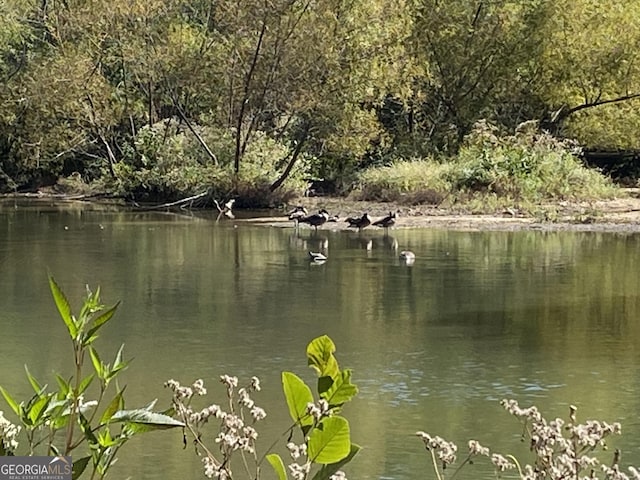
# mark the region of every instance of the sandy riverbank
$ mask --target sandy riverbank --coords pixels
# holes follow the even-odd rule
[[[338,222],[330,222],[320,227],[322,229],[336,230],[347,229],[347,224],[342,220],[350,216],[358,216],[367,211],[374,220],[384,216],[390,211],[399,212],[395,228],[431,228],[465,230],[471,231],[480,230],[512,231],[521,230],[572,231],[640,232],[640,199],[635,196],[638,192],[629,190],[626,197],[612,200],[578,203],[563,202],[540,207],[540,214],[535,217],[525,214],[514,209],[508,209],[492,214],[467,214],[463,209],[457,210],[426,205],[410,206],[386,203],[353,201],[341,198],[319,197],[299,199],[298,204],[303,205],[312,213],[323,207],[332,214],[340,216]],[[275,226],[286,226],[291,224],[284,215],[279,217],[263,217],[244,221],[268,224]]]

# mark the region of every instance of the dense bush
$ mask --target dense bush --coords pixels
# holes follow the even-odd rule
[[[201,126],[195,127],[211,151],[215,153],[215,159],[210,158],[195,136],[175,120],[169,120],[141,129],[132,142],[123,146],[124,158],[113,166],[115,175],[105,186],[123,196],[134,198],[139,201],[172,201],[208,191],[211,199],[226,199],[238,196],[238,207],[260,207],[278,205],[284,203],[294,196],[302,194],[306,186],[304,178],[308,162],[305,157],[299,160],[284,186],[272,193],[270,186],[284,170],[288,148],[260,132],[256,133],[253,141],[249,144],[245,153],[245,158],[238,176],[233,171],[234,139],[229,132]]]
[[[436,203],[447,195],[453,200],[466,200],[479,197],[500,198],[503,203],[529,204],[555,200],[587,200],[613,197],[617,191],[610,179],[595,170],[586,168],[579,158],[580,151],[572,142],[557,139],[545,132],[540,132],[534,124],[524,125],[513,135],[502,134],[494,127],[484,122],[478,122],[471,134],[467,136],[457,156],[451,159],[429,160],[396,163],[389,166],[370,169],[360,175],[359,197],[369,200],[398,201],[422,196],[430,203]],[[433,192],[431,198],[425,197],[424,192]]]

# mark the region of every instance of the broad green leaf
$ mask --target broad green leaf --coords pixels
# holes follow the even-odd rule
[[[52,276],[49,276],[49,282],[51,291],[59,313],[67,328],[72,339],[76,340],[78,333],[78,329],[73,318],[70,305],[66,297],[55,281]]]
[[[137,409],[135,410],[118,410],[111,418],[111,422],[124,422],[143,426],[145,427],[144,431],[151,430],[160,430],[178,427],[184,427],[185,424],[171,417],[158,413],[151,412],[145,409]]]
[[[338,462],[326,465],[323,466],[314,476],[312,480],[327,480],[339,470],[352,460],[357,453],[361,450],[360,446],[352,443],[350,447],[350,451],[348,455],[343,459]]]
[[[113,416],[124,404],[123,399],[123,395],[124,389],[118,392],[106,408],[102,415],[100,420],[100,424],[105,424],[109,422]]]
[[[91,457],[92,456],[87,456],[77,460],[73,459],[72,474],[72,480],[77,480],[82,474],[86,468]]]
[[[282,372],[282,378],[283,390],[291,417],[296,423],[302,426],[313,424],[313,419],[307,412],[307,405],[314,401],[312,392],[302,379],[290,372]]]
[[[350,438],[350,430],[348,421],[344,418],[339,416],[332,416],[324,419],[319,426],[311,431],[308,442],[308,456],[311,461],[323,464],[330,464],[338,462],[349,455],[351,445]]]
[[[320,396],[327,400],[330,406],[334,406],[341,405],[351,400],[358,392],[357,386],[351,383],[351,376],[352,372],[349,368],[340,372],[329,389]]]
[[[5,399],[7,403],[14,412],[14,413],[20,417],[22,416],[21,413],[22,410],[21,407],[11,396],[3,387],[0,387],[0,391]]]
[[[99,316],[95,319],[91,328],[87,332],[85,336],[85,340],[82,342],[86,345],[90,344],[98,336],[94,336],[100,328],[110,320],[114,315],[120,303],[118,301],[115,305]]]
[[[333,354],[336,350],[335,345],[331,339],[326,335],[318,337],[310,342],[307,348],[308,365],[315,369],[320,377],[327,376],[334,378],[339,374],[339,368],[338,363]]]
[[[269,462],[275,471],[278,476],[279,480],[287,480],[287,476],[285,466],[282,459],[279,455],[274,453],[275,454],[270,454],[265,457]]]
[[[36,425],[46,410],[51,398],[50,396],[42,396],[30,407],[27,413],[28,416],[33,425]]]

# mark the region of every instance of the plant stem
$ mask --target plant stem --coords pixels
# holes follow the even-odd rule
[[[434,468],[434,470],[436,474],[437,480],[442,480],[442,478],[438,470],[437,465],[437,460],[435,456],[435,453],[433,449],[429,449],[430,453],[431,453],[432,461]]]
[[[82,358],[82,347],[77,339],[74,344],[76,372],[75,385],[73,391],[73,399],[71,407],[69,422],[67,432],[67,436],[65,450],[65,455],[68,455],[72,449],[73,441],[74,425],[76,420],[76,416],[78,408],[78,393],[81,380]]]

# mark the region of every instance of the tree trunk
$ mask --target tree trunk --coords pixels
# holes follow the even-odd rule
[[[287,166],[283,172],[277,180],[271,184],[270,191],[272,192],[279,188],[286,180],[290,174],[297,160],[308,137],[309,132],[310,128],[310,124],[307,124],[301,137],[296,145],[291,158]]]
[[[244,87],[244,91],[236,124],[236,142],[234,160],[234,169],[235,175],[239,173],[240,162],[242,155],[242,126],[244,122],[245,109],[249,99],[250,86],[260,53],[267,25],[266,11],[265,11],[259,36],[254,53],[251,65],[245,78]]]

